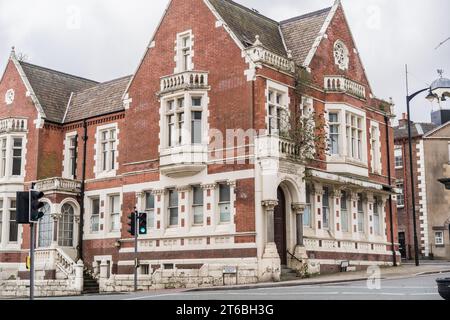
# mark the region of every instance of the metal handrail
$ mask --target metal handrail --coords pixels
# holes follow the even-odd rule
[[[287,250],[287,252],[289,255],[300,263],[302,263],[304,262],[296,257],[296,256],[289,252],[289,250]]]

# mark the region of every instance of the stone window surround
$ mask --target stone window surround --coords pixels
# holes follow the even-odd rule
[[[344,104],[325,104],[325,110],[327,113],[334,112],[339,114],[340,124],[341,128],[345,128],[345,131],[341,129],[341,133],[339,136],[339,146],[340,150],[338,155],[327,155],[327,162],[349,162],[359,164],[367,167],[368,162],[367,159],[367,131],[366,116],[365,112],[360,109]],[[346,115],[348,113],[356,116],[361,118],[362,124],[362,144],[361,148],[362,152],[362,160],[357,159],[347,156],[348,152],[348,147]],[[327,138],[329,135],[329,122],[327,118],[326,132]]]
[[[15,200],[15,193],[8,193],[2,198],[3,202],[3,207],[0,213],[2,216],[2,223],[1,225],[2,229],[0,241],[0,252],[2,251],[15,250],[19,250],[21,247],[23,239],[22,240],[23,229],[21,225],[18,225],[18,242],[9,242],[9,232],[10,210],[10,205],[12,200]]]
[[[267,132],[268,134],[269,132],[270,124],[270,120],[271,116],[269,114],[269,92],[272,91],[282,94],[282,101],[281,105],[285,112],[287,112],[288,113],[284,116],[288,119],[290,114],[290,107],[291,100],[289,94],[289,89],[287,86],[280,83],[269,80],[266,80],[265,97],[266,122]]]
[[[169,152],[175,148],[185,146],[192,146],[191,139],[191,120],[192,122],[191,113],[194,111],[202,111],[202,145],[207,146],[208,142],[208,111],[207,113],[209,101],[208,94],[205,90],[193,90],[191,91],[181,92],[165,96],[161,98],[160,111],[160,123],[161,121],[160,130],[160,153]],[[175,100],[182,97],[184,98],[184,129],[183,131],[187,137],[183,137],[183,143],[180,145],[176,145],[172,147],[169,147],[169,138],[167,114],[167,107],[168,101]],[[192,107],[192,99],[197,97],[201,98],[201,108]]]
[[[75,131],[73,132],[66,133],[66,135],[64,141],[64,147],[63,168],[63,178],[72,179],[74,179],[74,176],[72,174],[70,166],[70,140],[75,137],[78,136],[78,132]],[[77,143],[76,149],[76,153],[78,156],[79,152],[78,145]]]
[[[375,140],[375,154],[372,154],[371,161],[372,174],[373,173],[378,174],[382,174],[382,162],[381,155],[382,153],[380,139],[381,141],[381,134],[380,130],[379,125],[376,121],[371,121],[370,128],[371,126],[370,136],[371,134],[371,153],[373,153],[374,148],[372,145],[372,141]],[[373,130],[375,130],[375,137],[372,136]]]
[[[436,231],[434,232],[435,244],[437,246],[443,246],[445,245],[444,238],[444,231]],[[439,235],[440,233],[440,237]]]
[[[346,240],[344,239],[362,240],[367,239],[368,241],[377,240],[386,240],[386,227],[385,220],[387,216],[384,207],[384,199],[380,196],[378,196],[383,203],[379,206],[380,228],[380,235],[375,235],[375,229],[373,229],[373,234],[370,234],[370,227],[373,226],[373,207],[370,211],[370,205],[374,206],[373,195],[365,191],[357,192],[357,190],[346,190],[348,195],[348,200],[349,232],[340,232],[336,238]],[[336,210],[341,214],[341,197],[339,197],[339,206],[336,202],[337,195],[342,194],[335,188],[330,184],[314,182],[312,185],[311,194],[312,200],[311,205],[312,209],[311,222],[312,227],[307,229],[305,225],[307,235],[315,237],[320,235],[320,232],[327,231],[335,238],[337,232],[336,227]],[[322,210],[323,196],[323,189],[326,185],[330,188],[330,199],[329,203],[330,207],[329,228],[324,229],[322,220],[323,214]],[[357,202],[355,209],[352,202],[357,201],[356,195],[361,192],[363,196],[364,224],[364,233],[358,232],[358,213],[356,221],[353,217],[353,213],[357,213]],[[357,232],[354,232],[354,224],[356,222]],[[318,220],[321,224],[321,230],[318,229]],[[318,215],[317,213],[319,207],[322,214]],[[372,214],[372,221],[368,218]],[[320,202],[317,201],[320,195]]]
[[[194,65],[193,61],[194,53],[193,47],[194,49],[194,36],[192,30],[192,29],[179,33],[176,35],[175,46],[174,50],[175,52],[174,60],[176,64],[176,66],[174,69],[174,74],[180,73],[186,71],[194,70]],[[187,37],[188,35],[190,38],[190,53],[187,70],[183,70],[182,65],[183,61],[182,42],[183,38]]]
[[[96,129],[94,149],[94,168],[95,178],[98,179],[115,177],[119,166],[118,160],[119,156],[120,132],[117,121],[116,123],[107,124],[102,126],[98,126]],[[101,133],[107,130],[115,129],[116,133],[115,158],[115,170],[103,171],[102,169],[102,165],[101,142]]]
[[[394,157],[395,169],[402,169],[403,167],[403,150],[402,146],[395,146],[394,153]],[[397,162],[396,160],[397,158],[401,158],[401,165],[399,166],[397,166]]]
[[[203,184],[200,182],[181,187],[169,186],[163,189],[147,189],[137,192],[137,208],[144,211],[145,203],[145,192],[151,192],[155,194],[155,226],[154,231],[157,231],[157,220],[161,221],[160,225],[163,232],[163,237],[170,236],[179,236],[180,229],[186,229],[188,233],[191,231],[195,234],[207,227],[213,227],[216,232],[235,232],[229,228],[233,228],[234,224],[236,196],[235,197],[236,181],[230,181],[222,180],[207,184]],[[204,195],[204,220],[203,225],[193,225],[192,195],[192,186],[199,186],[203,189]],[[220,223],[220,215],[218,202],[219,196],[219,189],[218,187],[220,183],[227,183],[230,187],[230,222]],[[179,214],[179,226],[169,226],[168,199],[168,189],[174,189],[178,190]],[[161,196],[160,203],[163,205],[160,207],[161,215],[156,214],[157,203],[156,199],[157,195]],[[181,227],[181,216],[185,216],[185,226]],[[154,235],[142,235],[142,239],[150,238],[154,237]],[[181,205],[185,205],[185,212],[181,213]],[[212,201],[216,204],[211,204],[210,210],[206,207]],[[210,226],[207,223],[207,217],[211,218]],[[185,192],[185,198],[182,200],[182,192]],[[210,190],[211,196],[207,196],[208,190]]]
[[[6,145],[6,155],[5,176],[0,178],[0,183],[3,179],[8,182],[23,182],[26,172],[25,167],[26,169],[27,138],[25,133],[16,133],[14,134],[4,134],[0,135],[0,140],[4,138],[8,139],[7,140]],[[16,138],[22,138],[22,149],[21,172],[21,176],[13,176],[12,173],[13,149],[13,140]],[[1,158],[0,161],[1,163]]]
[[[85,202],[86,206],[85,211],[85,217],[84,232],[86,240],[110,239],[121,238],[121,231],[110,232],[110,223],[111,221],[109,217],[109,196],[120,195],[121,220],[122,222],[122,216],[130,214],[127,212],[123,213],[123,188],[112,188],[108,189],[87,191],[85,195]],[[91,214],[92,210],[91,206],[92,204],[90,200],[96,198],[98,198],[100,202],[99,232],[91,232],[91,228],[90,223],[92,215]],[[103,225],[103,230],[101,229],[100,225]],[[121,222],[121,224],[121,230],[123,227]]]

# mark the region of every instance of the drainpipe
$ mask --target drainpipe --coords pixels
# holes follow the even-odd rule
[[[82,174],[81,184],[80,197],[80,221],[79,226],[78,249],[78,255],[77,260],[83,260],[83,243],[84,211],[85,205],[84,201],[85,195],[85,190],[86,170],[87,148],[88,133],[87,132],[87,122],[85,118],[83,121],[83,134],[82,138],[83,142],[83,151]]]
[[[397,267],[397,260],[395,247],[394,234],[393,213],[392,194],[390,194],[389,197],[389,207],[390,215],[389,213],[390,221],[390,229],[391,241],[393,260],[393,265]],[[391,168],[390,140],[389,135],[389,117],[385,116],[386,137],[387,149],[388,175],[389,185],[390,187],[392,183]]]

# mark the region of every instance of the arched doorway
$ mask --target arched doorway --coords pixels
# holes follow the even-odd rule
[[[287,248],[286,225],[286,198],[284,192],[281,187],[278,187],[277,193],[278,203],[274,210],[274,238],[278,251],[281,261],[281,265],[287,265]]]

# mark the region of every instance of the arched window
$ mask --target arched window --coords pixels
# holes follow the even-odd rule
[[[61,217],[59,221],[58,245],[64,247],[73,247],[74,219],[74,209],[72,205],[66,203],[62,206],[61,213]]]
[[[38,238],[38,247],[42,248],[46,248],[50,246],[52,242],[53,230],[53,220],[51,216],[51,213],[50,204],[46,203],[45,204],[42,210],[44,214],[43,218],[39,221]]]

